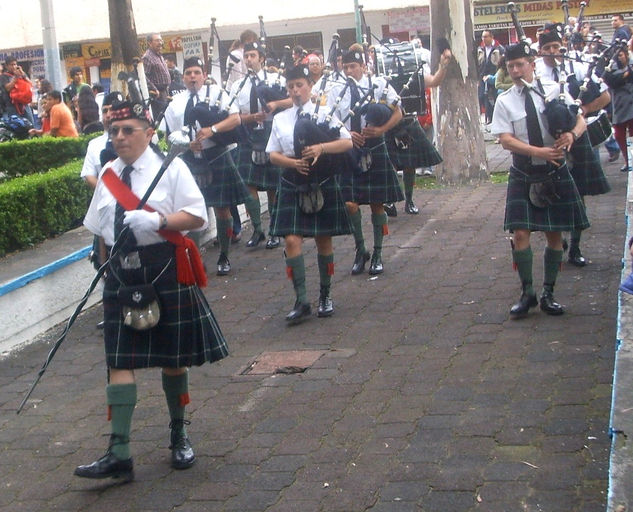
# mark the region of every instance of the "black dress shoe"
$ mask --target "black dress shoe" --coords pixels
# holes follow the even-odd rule
[[[568,262],[573,265],[579,267],[583,267],[587,264],[586,260],[582,255],[579,248],[572,248],[569,252],[568,258]]]
[[[371,259],[370,267],[368,271],[369,275],[377,275],[383,273],[383,264],[381,260],[381,256],[374,252]]]
[[[361,251],[357,250],[351,272],[352,275],[357,275],[363,273],[367,262],[370,258],[370,254],[366,251]]]
[[[564,314],[564,308],[554,300],[552,292],[544,291],[540,299],[540,309],[547,314],[556,316]]]
[[[621,170],[619,171],[624,172],[630,172],[633,168],[629,165],[625,165],[619,169]]]
[[[217,262],[217,276],[224,276],[229,273],[231,269],[231,265],[227,256],[223,253],[221,253]]]
[[[419,213],[419,209],[417,207],[413,202],[414,201],[406,201],[405,203],[405,207],[404,209],[405,213],[410,214],[416,215]]]
[[[538,303],[536,296],[536,294],[530,294],[522,293],[522,294],[518,302],[511,307],[510,314],[511,318],[515,319],[522,318],[526,317],[530,309],[536,307]]]
[[[320,294],[317,313],[317,317],[328,317],[334,315],[334,309],[333,302],[329,294]]]
[[[113,478],[120,478],[125,482],[132,481],[134,477],[133,466],[133,459],[120,460],[116,457],[108,450],[104,456],[88,465],[80,465],[74,470],[74,475],[84,478],[96,479]]]
[[[294,306],[293,310],[286,316],[286,322],[290,325],[294,325],[299,323],[303,321],[307,318],[311,316],[311,307],[309,303],[302,303],[297,301]]]
[[[171,442],[170,449],[172,450],[171,461],[171,466],[176,469],[189,469],[195,462],[195,455],[190,442],[184,431],[183,426],[184,424],[188,424],[191,422],[184,420],[175,420],[170,423],[171,433]]]
[[[397,217],[397,209],[394,203],[386,203],[382,205],[388,217]]]
[[[269,238],[267,241],[266,245],[266,249],[273,249],[279,247],[280,243],[280,241],[279,237],[275,236],[269,236]]]
[[[96,326],[97,329],[104,329],[105,322],[103,321],[101,321],[97,323]]]
[[[265,240],[265,236],[263,232],[259,231],[255,231],[252,235],[250,239],[247,241],[246,246],[250,248],[258,246],[261,242]]]

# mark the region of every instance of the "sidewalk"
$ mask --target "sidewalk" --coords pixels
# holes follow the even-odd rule
[[[104,397],[105,373],[98,304],[81,315],[20,416],[14,414],[62,326],[0,361],[0,471],[3,476],[0,511],[248,511],[421,511],[427,512],[606,511],[609,489],[616,489],[619,504],[631,499],[630,471],[609,475],[612,390],[616,336],[621,336],[620,352],[627,347],[626,329],[618,331],[618,297],[626,224],[625,216],[627,177],[618,171],[622,161],[605,165],[613,190],[608,195],[586,198],[592,227],[583,236],[582,249],[590,264],[582,270],[565,264],[556,289],[556,298],[567,307],[563,317],[550,317],[537,310],[523,321],[509,321],[508,310],[519,294],[518,278],[511,268],[508,235],[502,229],[506,185],[415,190],[418,217],[400,213],[391,221],[384,251],[385,274],[377,277],[348,275],[354,254],[351,236],[335,239],[336,267],[332,291],[337,314],[289,328],[283,320],[295,300],[285,274],[282,250],[246,249],[243,243],[232,246],[233,275],[223,278],[211,276],[205,293],[231,346],[229,359],[191,370],[190,434],[198,457],[197,466],[185,472],[169,468],[168,418],[158,371],[138,372],[139,394],[131,438],[137,480],[125,487],[73,478],[73,467],[101,456],[107,443]],[[315,303],[319,290],[314,243],[305,241],[308,296]],[[497,144],[487,144],[491,169],[506,169],[510,158]],[[541,283],[543,236],[534,235],[535,283]],[[630,376],[624,366],[616,376],[622,379],[618,397],[630,398]],[[371,245],[370,211],[363,207],[364,234]],[[276,367],[305,366],[302,373],[273,373]],[[211,247],[205,255],[206,265],[213,269],[218,250]],[[623,405],[614,418],[626,421],[628,411]],[[614,469],[624,469],[628,461],[622,458]],[[266,366],[271,351],[276,365]],[[625,310],[620,322],[629,326]]]

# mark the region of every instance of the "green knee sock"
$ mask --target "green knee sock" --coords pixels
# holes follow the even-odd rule
[[[530,245],[526,249],[520,250],[513,250],[512,253],[513,261],[517,269],[522,286],[524,292],[531,295],[534,294],[533,285],[532,267],[533,265],[533,253]]]
[[[405,169],[403,173],[403,180],[405,199],[408,201],[412,201],[412,197],[415,180],[415,169]]]
[[[217,237],[219,245],[220,251],[222,253],[228,257],[229,253],[230,242],[230,238],[232,230],[233,221],[232,217],[227,218],[229,219],[217,218],[216,222],[217,232]]]
[[[319,271],[320,281],[320,286],[322,289],[326,288],[328,293],[331,285],[331,279],[334,272],[334,254],[324,255],[318,254],[317,257]]]
[[[305,277],[305,267],[303,253],[293,258],[286,258],[287,271],[288,277],[292,280],[294,289],[296,294],[297,301],[304,304],[308,302],[307,297]]]
[[[260,201],[249,194],[249,195],[244,204],[247,212],[251,220],[253,227],[254,232],[261,232],[261,210]]]
[[[130,458],[129,439],[132,417],[137,399],[137,388],[135,383],[130,384],[111,384],[106,387],[107,404],[109,408],[111,423],[111,433],[116,436],[112,441],[111,452],[115,456],[120,460],[125,460]]]
[[[364,243],[364,239],[362,229],[362,216],[359,208],[356,213],[350,214],[350,218],[354,237],[355,241],[355,246],[357,251],[365,252],[366,251]]]
[[[184,420],[185,408],[189,401],[188,371],[176,376],[162,374],[162,384],[168,407],[171,421],[180,420]],[[178,426],[182,425],[183,432],[185,429],[180,421]]]
[[[387,216],[385,212],[381,214],[372,214],[371,221],[373,226],[374,238],[374,251],[376,254],[380,255],[382,249],[383,239],[384,235],[387,234]]]
[[[543,262],[544,260],[544,277],[543,284],[544,290],[552,292],[553,290],[563,257],[563,251],[556,250],[546,247],[544,253]]]

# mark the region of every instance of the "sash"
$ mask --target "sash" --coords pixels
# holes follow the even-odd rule
[[[177,231],[162,229],[157,233],[166,240],[176,246],[176,257],[177,277],[178,283],[188,286],[196,284],[200,287],[205,287],[207,283],[207,278],[198,248],[194,242]],[[141,200],[119,179],[110,166],[102,175],[102,180],[110,192],[121,206],[127,211],[136,209]],[[155,210],[146,204],[142,208],[147,211],[154,212]]]

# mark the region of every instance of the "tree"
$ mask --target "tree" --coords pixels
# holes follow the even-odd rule
[[[477,94],[478,76],[474,49],[472,0],[430,0],[431,28],[431,40],[436,42],[443,39],[447,40],[455,56],[449,66],[445,80],[439,88],[434,91],[435,102],[433,115],[437,134],[438,149],[444,161],[435,168],[439,181],[450,184],[479,182],[488,178],[485,144],[481,128]],[[436,67],[439,56],[436,50],[433,55],[434,67]]]
[[[121,91],[124,95],[128,92],[126,82],[119,80],[118,76],[121,71],[128,72],[132,71],[136,64],[140,83],[144,98],[148,97],[146,81],[136,30],[132,5],[132,0],[108,0],[110,36],[112,50],[111,59],[111,91]]]

